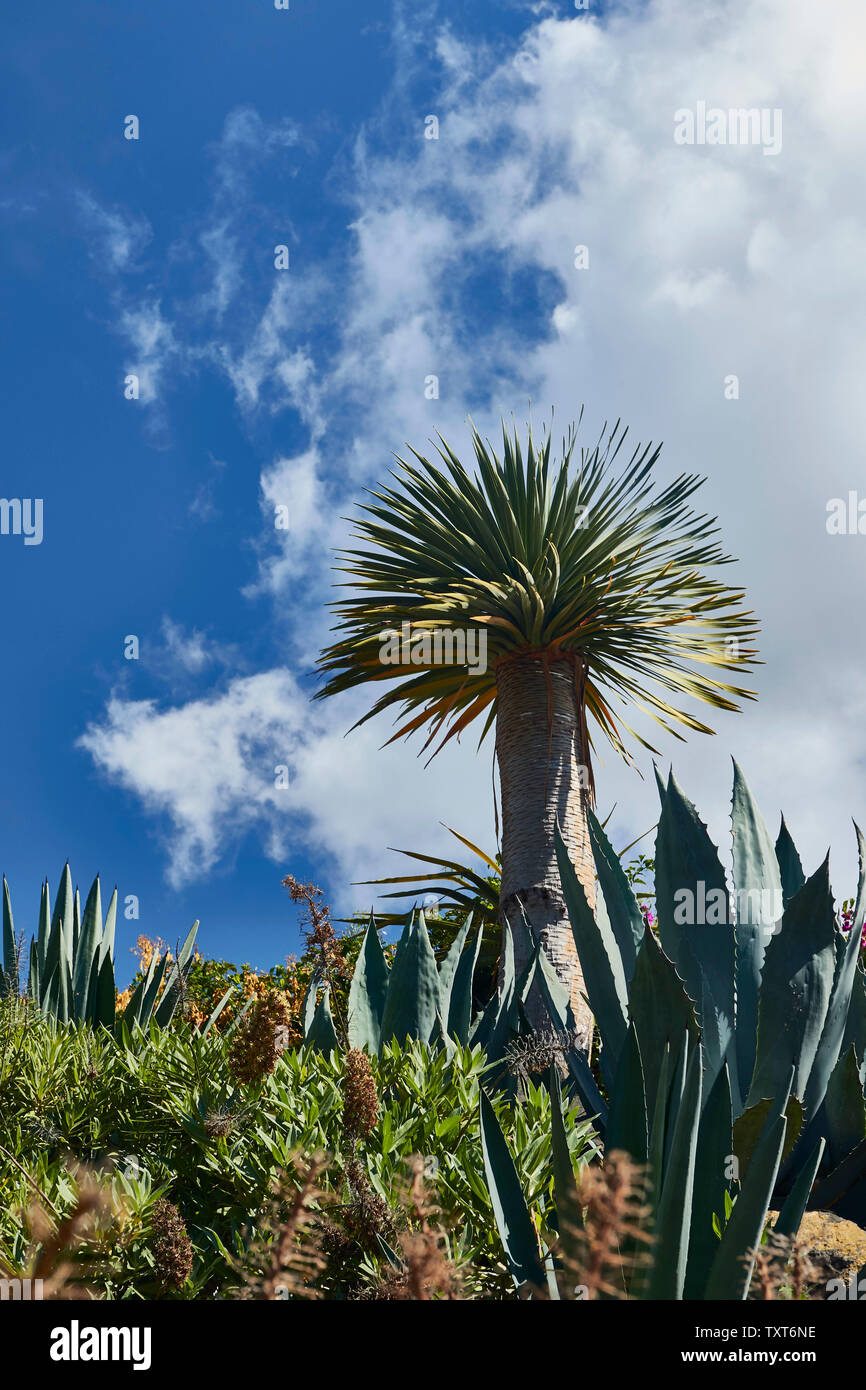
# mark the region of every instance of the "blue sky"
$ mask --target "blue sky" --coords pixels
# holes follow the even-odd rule
[[[19,929],[32,930],[42,876],[53,886],[66,856],[84,892],[95,874],[140,899],[141,918],[121,930],[119,975],[138,931],[174,942],[196,916],[205,953],[268,966],[298,947],[295,916],[279,880],[288,871],[321,883],[340,912],[370,900],[350,882],[398,869],[386,846],[445,847],[444,820],[491,846],[490,750],[451,749],[426,773],[413,748],[377,752],[388,727],[343,736],[361,706],[309,706],[314,658],[326,635],[332,547],[346,537],[342,517],[408,440],[419,445],[437,428],[460,446],[467,413],[491,430],[500,411],[571,419],[585,401],[591,431],[622,414],[639,438],[664,438],[663,476],[698,466],[765,631],[759,705],[720,723],[717,739],[664,747],[719,840],[724,840],[731,751],[741,760],[774,829],[781,805],[810,865],[832,841],[840,896],[851,892],[850,816],[866,818],[861,680],[862,538],[826,535],[826,500],[865,483],[862,456],[863,203],[851,171],[863,167],[864,98],[852,54],[864,17],[852,2],[817,28],[805,2],[590,5],[378,5],[197,2],[140,6],[123,1],[22,9],[4,20],[0,221],[3,273],[4,497],[44,499],[43,544],[0,535],[3,606],[1,853]],[[680,148],[672,140],[673,111],[699,102],[782,109],[783,150]],[[654,820],[653,788],[607,759],[598,779],[603,810],[616,800],[615,836],[624,843]],[[590,269],[574,269],[574,244],[590,245]],[[290,531],[274,531],[274,506],[289,506]],[[287,792],[273,789],[275,764],[291,768]],[[740,399],[724,398],[726,373],[741,378]],[[139,638],[140,660],[124,660],[124,638]],[[140,139],[123,138],[127,115],[139,116]],[[424,140],[427,115],[440,120],[439,140]],[[289,247],[290,269],[273,267],[278,244]],[[139,377],[139,400],[124,399],[127,375]],[[439,377],[438,400],[423,393],[429,373]]]

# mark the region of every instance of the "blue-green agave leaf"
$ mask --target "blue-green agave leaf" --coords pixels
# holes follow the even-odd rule
[[[99,879],[97,875],[87,897],[83,918],[80,925],[73,969],[73,1003],[74,1017],[81,1019],[88,1017],[88,997],[91,984],[99,977],[93,975],[93,965],[98,959],[102,936],[103,925]]]
[[[756,1062],[749,1094],[749,1105],[761,1098],[778,1096],[792,1064],[794,1068],[794,1094],[804,1096],[824,1028],[836,970],[835,934],[836,925],[829,879],[829,867],[827,859],[787,905],[778,930],[767,946],[762,973]]]
[[[74,907],[75,898],[68,860],[62,874],[55,901],[55,905],[51,925],[51,937],[49,941],[49,957],[51,953],[51,945],[56,941],[71,972],[73,957],[73,926],[75,914]],[[55,933],[60,922],[64,922],[64,934]],[[54,956],[47,963],[49,976],[53,968]]]
[[[648,1132],[647,1109],[640,1049],[634,1024],[630,1023],[625,1045],[621,1051],[611,1092],[605,1141],[608,1151],[623,1151],[629,1153],[635,1162],[642,1165],[646,1163],[648,1155]]]
[[[847,939],[837,954],[835,973],[821,1037],[804,1093],[804,1105],[809,1116],[814,1115],[824,1099],[830,1077],[843,1050],[843,1044],[859,958],[861,937],[866,910],[866,841],[855,823],[859,860],[859,882],[852,923]],[[837,934],[836,945],[842,944]]]
[[[18,963],[10,894],[5,875],[2,881],[2,937],[3,953],[2,968],[0,974],[5,980],[4,988],[13,993],[17,992],[17,981]]]
[[[757,1041],[758,1007],[764,954],[775,924],[783,916],[784,902],[779,863],[768,829],[739,767],[734,760],[734,779],[732,801],[733,880],[736,904],[736,993],[737,1005],[736,1038],[737,1069],[743,1090],[747,1094],[754,1067]]]
[[[330,987],[326,986],[317,1006],[309,1031],[304,1040],[305,1045],[313,1049],[327,1054],[338,1049],[338,1040],[330,1004]]]
[[[626,985],[631,981],[643,935],[644,920],[639,903],[633,892],[620,860],[607,838],[601,825],[592,810],[587,809],[587,818],[602,903],[620,954]]]
[[[50,898],[48,882],[46,878],[42,885],[37,933],[35,942],[37,967],[36,972],[39,979],[43,977],[45,971],[48,943],[51,927]],[[34,995],[34,999],[40,996]]]
[[[656,1097],[661,1066],[666,1046],[670,1045],[675,1052],[674,1065],[685,1033],[694,1041],[699,1037],[699,1029],[693,1004],[686,992],[685,986],[671,961],[664,953],[651,930],[647,926],[629,991],[629,1011],[636,1030],[642,1060],[647,1098]]]
[[[380,1045],[382,1022],[388,989],[389,969],[372,913],[365,933],[351,982],[348,1003],[348,1041],[351,1048],[365,1048],[372,1053],[377,1053]]]
[[[115,941],[117,904],[118,899],[116,886],[115,885],[106,913],[105,922],[99,952],[100,968],[107,957],[113,961]]]
[[[472,995],[474,975],[482,942],[483,924],[478,928],[474,943],[464,948],[457,966],[451,990],[447,1023],[449,1033],[460,1044],[467,1044],[470,1036],[472,1019]]]
[[[787,1121],[784,1112],[789,1100],[793,1075],[793,1068],[779,1099],[779,1105],[768,1117],[724,1231],[712,1265],[704,1295],[705,1300],[746,1300],[756,1251],[760,1242],[785,1143]]]
[[[825,1148],[825,1141],[823,1137],[818,1140],[809,1158],[801,1168],[782,1206],[773,1228],[776,1234],[792,1239],[796,1237],[807,1205],[809,1197]]]
[[[696,1151],[701,1111],[701,1052],[698,1042],[689,1047],[689,1058],[685,1070],[685,1078],[656,1214],[653,1262],[646,1298],[662,1300],[682,1300],[685,1281],[691,1224]]]
[[[695,1180],[692,1201],[692,1219],[684,1297],[688,1300],[699,1299],[704,1290],[718,1245],[713,1223],[714,1215],[721,1221],[724,1217],[725,1197],[729,1190],[730,1163],[733,1156],[731,1086],[726,1064],[715,1078],[704,1104],[699,1128]]]
[[[423,912],[419,912],[416,924],[402,950],[398,950],[389,977],[389,983],[382,1021],[381,1039],[384,1044],[393,1040],[403,1043],[407,1037],[428,1043],[433,1034],[440,1005],[438,971]]]
[[[605,1047],[614,1067],[627,1032],[627,988],[621,955],[605,912],[597,916],[589,906],[584,889],[577,876],[557,823],[555,830],[555,846],[563,894],[583,974],[588,999]]]
[[[497,1228],[512,1278],[519,1289],[526,1284],[542,1289],[545,1285],[545,1274],[537,1236],[523,1192],[515,1165],[492,1105],[482,1088],[480,1095],[480,1126],[483,1162]]]
[[[866,1108],[857,1060],[853,1046],[841,1054],[829,1080],[823,1106],[823,1130],[827,1140],[828,1158],[831,1166],[836,1167],[866,1136]]]
[[[450,1007],[451,994],[457,970],[462,954],[473,920],[473,915],[470,911],[439,967],[440,991],[440,997],[443,1014],[443,1018],[447,1018]]]
[[[806,881],[801,862],[783,816],[782,815],[779,833],[775,845],[775,852],[779,866],[785,907],[796,896]]]
[[[673,962],[689,996],[699,1009],[704,999],[710,1000],[721,1020],[716,1033],[730,1038],[729,1050],[733,1052],[735,959],[735,944],[726,879],[716,850],[693,804],[687,799],[671,770],[659,823],[655,851],[655,886],[659,936],[665,955]],[[721,1062],[714,1059],[714,1072]]]

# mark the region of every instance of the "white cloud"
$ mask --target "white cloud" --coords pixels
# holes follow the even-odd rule
[[[137,268],[134,264],[152,237],[152,230],[146,218],[132,216],[120,208],[105,208],[89,193],[80,190],[75,197],[90,240],[91,255],[109,271],[118,272]]]
[[[311,568],[311,562],[319,562],[339,528],[322,479],[322,462],[318,450],[314,447],[293,458],[278,458],[261,476],[261,505],[267,528],[267,542],[263,545],[259,582],[248,589],[250,595],[265,591],[277,597],[286,591],[292,578]],[[288,529],[276,527],[277,509],[287,509]],[[275,554],[274,545],[280,546]]]
[[[220,195],[228,202],[244,197],[247,192],[251,173],[274,156],[294,147],[302,146],[309,148],[310,144],[296,122],[288,118],[271,123],[266,122],[252,106],[242,106],[232,110],[226,118],[221,138],[214,150],[216,179]]]
[[[352,252],[336,293],[323,269],[280,280],[243,341],[224,341],[220,360],[244,409],[295,409],[308,426],[310,446],[262,471],[263,506],[290,494],[299,528],[262,556],[261,584],[284,609],[304,577],[305,604],[291,611],[302,644],[324,621],[320,605],[340,515],[365,482],[385,477],[390,450],[421,443],[437,428],[461,448],[465,413],[491,429],[499,407],[522,418],[530,394],[540,415],[553,403],[563,424],[586,402],[588,435],[621,413],[639,436],[666,439],[661,476],[696,469],[709,475],[703,505],[720,515],[726,545],[743,559],[736,571],[764,625],[759,704],[717,722],[718,739],[660,740],[686,787],[722,839],[729,788],[728,752],[735,751],[769,816],[782,804],[811,869],[831,841],[847,888],[854,868],[848,814],[866,819],[861,771],[866,758],[856,598],[863,588],[863,538],[826,536],[825,501],[859,486],[866,419],[864,310],[866,101],[855,58],[866,40],[866,14],[857,0],[843,0],[817,24],[812,0],[662,1],[624,8],[600,23],[590,16],[541,18],[511,54],[471,49],[443,26],[436,41],[443,71],[439,141],[423,140],[423,111],[416,112],[417,138],[383,152],[372,138],[359,138],[353,188]],[[326,852],[341,856],[342,794],[385,841],[393,841],[407,811],[371,741],[361,733],[338,745],[327,722],[298,745],[293,812]],[[785,120],[782,153],[765,159],[759,147],[677,146],[673,139],[674,111],[701,101],[726,107],[779,107]],[[606,755],[598,780],[604,807],[616,798],[615,840],[622,844],[656,818],[655,791]],[[147,799],[149,773],[133,754],[145,730],[171,730],[170,715],[134,707],[108,717],[109,763]],[[216,814],[199,814],[210,856],[249,823],[249,791],[228,781]],[[253,723],[267,722],[279,676],[270,673],[205,707],[209,721],[234,720],[239,700]],[[251,112],[231,126],[225,187],[240,188],[243,158],[264,137]],[[489,806],[489,763],[467,751],[460,757],[460,802]],[[504,297],[515,283],[554,293],[548,310],[529,328],[522,299],[513,323]],[[436,783],[403,755],[400,765],[432,831],[439,816],[425,801]],[[339,303],[338,346],[327,352],[315,330],[332,324]],[[740,380],[740,400],[724,400],[724,378],[733,372]],[[423,386],[429,372],[440,377],[440,398],[426,401]],[[590,269],[574,269],[575,244],[590,248]],[[337,775],[333,796],[316,783],[315,769]],[[471,289],[479,273],[496,287],[480,300]],[[195,818],[178,818],[181,857]]]
[[[160,301],[154,300],[123,311],[120,322],[120,329],[129,342],[129,353],[124,368],[125,374],[135,374],[139,380],[139,400],[146,405],[158,398],[163,375],[170,366],[181,364],[183,355],[172,324],[163,317]]]
[[[214,660],[214,653],[210,651],[204,634],[196,630],[188,633],[178,624],[167,617],[163,619],[162,630],[167,657],[186,672],[198,673]]]
[[[341,910],[354,903],[349,884],[388,871],[387,843],[414,849],[443,839],[437,821],[453,816],[453,785],[462,759],[447,754],[427,777],[423,798],[406,772],[407,752],[403,747],[377,752],[384,730],[367,727],[344,739],[346,711],[312,704],[288,671],[274,671],[232,681],[224,692],[163,711],[152,701],[111,700],[103,724],[91,724],[79,742],[111,780],[135,794],[151,814],[166,820],[170,883],[179,885],[208,872],[251,830],[258,834],[269,857],[289,868],[292,843],[299,840],[334,865]],[[471,794],[461,800],[460,827],[470,835],[482,833],[486,810],[482,798]],[[279,767],[288,768],[288,786],[276,786]],[[374,890],[358,891],[358,901],[368,900]]]

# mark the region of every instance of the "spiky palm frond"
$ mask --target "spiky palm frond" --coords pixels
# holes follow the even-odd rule
[[[394,851],[421,863],[436,866],[434,872],[383,877],[359,883],[353,886],[412,885],[393,892],[379,895],[384,899],[422,900],[426,897],[434,898],[447,909],[456,908],[473,912],[477,923],[498,924],[500,863],[458,832],[445,825],[448,831],[480,859],[489,872],[485,875],[460,862],[446,858],[403,849]],[[376,918],[380,923],[392,925],[405,920],[405,908],[403,913],[376,913]]]
[[[475,920],[487,924],[498,924],[499,916],[501,869],[499,858],[493,858],[466,837],[446,825],[445,829],[482,860],[488,871],[485,875],[459,861],[404,849],[393,850],[422,864],[436,865],[435,872],[385,876],[371,880],[357,882],[352,886],[374,886],[411,885],[379,896],[383,899],[400,899],[424,906],[424,899],[430,897],[449,910],[455,908],[473,912]],[[405,923],[405,913],[381,913],[373,909],[376,921],[381,925],[392,926]],[[654,825],[616,852],[621,861],[624,855],[658,826]],[[612,812],[601,822],[604,829]],[[425,905],[425,915],[429,918],[431,914]],[[351,917],[342,921],[356,921]]]
[[[341,551],[341,570],[356,593],[335,603],[337,640],[320,655],[319,669],[328,678],[317,699],[376,680],[389,686],[357,724],[396,704],[408,715],[389,742],[429,723],[428,745],[441,733],[440,747],[484,714],[483,738],[496,714],[496,663],[520,653],[581,661],[586,709],[621,754],[628,758],[623,732],[651,748],[612,708],[631,704],[679,738],[678,726],[709,733],[713,730],[680,706],[681,697],[692,697],[718,709],[734,710],[755,692],[711,676],[703,667],[731,672],[751,669],[757,620],[740,606],[744,596],[707,573],[733,561],[718,545],[716,519],[694,511],[688,501],[705,479],[685,473],[661,488],[652,476],[661,447],[638,446],[618,475],[612,469],[628,434],[618,421],[609,435],[575,457],[577,428],[568,431],[558,469],[551,461],[551,432],[536,446],[530,427],[525,462],[517,429],[510,435],[503,422],[502,458],[471,428],[477,469],[471,474],[440,435],[436,448],[441,464],[411,450],[414,463],[398,457],[394,484],[371,492],[354,536],[366,548]],[[408,621],[411,633],[479,629],[487,635],[487,670],[420,662],[386,665],[379,659],[384,635]]]

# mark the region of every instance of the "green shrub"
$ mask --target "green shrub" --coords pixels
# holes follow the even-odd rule
[[[228,1066],[232,1034],[201,1033],[186,1023],[116,1033],[83,1025],[60,1025],[25,1005],[6,1002],[0,1016],[0,1265],[12,1276],[26,1277],[37,1252],[40,1221],[54,1229],[74,1212],[82,1193],[98,1190],[104,1208],[93,1213],[77,1248],[73,1278],[87,1283],[99,1296],[176,1298],[236,1296],[261,1262],[261,1227],[277,1184],[297,1185],[298,1156],[326,1155],[319,1181],[331,1224],[357,1208],[359,1184],[367,1184],[389,1214],[381,1229],[344,1243],[339,1260],[329,1259],[316,1281],[327,1297],[370,1296],[400,1249],[400,1233],[414,1224],[402,1200],[414,1156],[418,1156],[448,1258],[464,1281],[464,1297],[503,1297],[513,1288],[505,1267],[483,1174],[478,1118],[479,1086],[487,1065],[480,1048],[433,1051],[417,1042],[387,1045],[370,1062],[380,1101],[379,1121],[366,1139],[346,1134],[342,1125],[344,1056],[303,1049],[282,1051],[272,1072],[251,1086],[236,1086]],[[529,1081],[519,1107],[500,1094],[493,1103],[517,1160],[521,1183],[542,1225],[551,1200],[548,1090]],[[179,1288],[160,1276],[165,1219],[164,1202],[172,1203],[192,1245],[192,1271]],[[574,1161],[585,1160],[594,1151],[589,1126],[571,1111],[566,1122]]]

